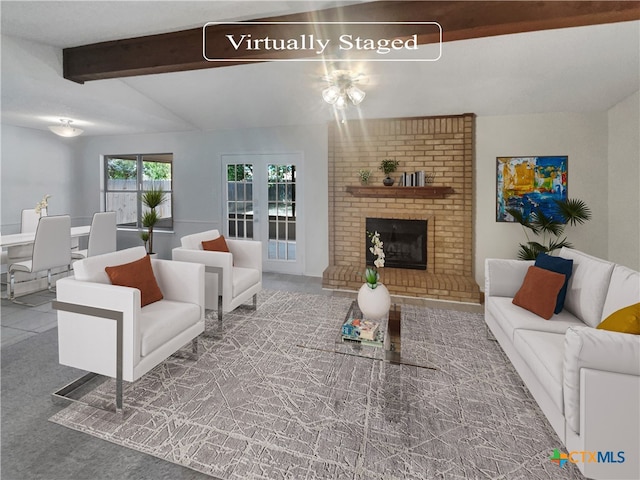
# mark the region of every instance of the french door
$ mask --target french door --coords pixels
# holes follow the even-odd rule
[[[263,246],[263,270],[284,273],[300,274],[304,273],[303,234],[301,213],[302,193],[300,188],[302,155],[298,154],[231,154],[222,156],[222,162],[225,198],[224,204],[225,234],[230,238],[239,238],[259,240]]]

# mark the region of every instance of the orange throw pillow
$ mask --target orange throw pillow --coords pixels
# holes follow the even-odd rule
[[[222,235],[213,240],[207,241],[202,241],[203,250],[211,251],[230,252],[224,236]]]
[[[163,295],[156,281],[151,264],[150,258],[147,254],[146,256],[133,262],[116,266],[106,267],[105,270],[113,285],[124,286],[139,289],[141,293],[141,306],[143,307],[147,305],[163,299]]]
[[[534,266],[530,266],[525,277],[522,285],[513,299],[512,303],[526,309],[547,320],[553,316],[556,305],[558,295],[565,282],[565,275],[547,270]]]

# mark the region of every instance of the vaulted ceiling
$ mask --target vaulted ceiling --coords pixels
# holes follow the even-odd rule
[[[120,77],[119,73],[80,85],[63,78],[63,48],[80,51],[74,47],[129,38],[192,29],[200,30],[205,23],[267,18],[334,7],[336,2],[265,1],[149,2],[17,2],[0,2],[2,25],[2,123],[41,129],[62,116],[71,118],[90,135],[205,130],[325,123],[333,117],[332,109],[321,100],[323,67],[322,63],[275,62],[142,75]],[[347,116],[382,117],[451,114],[467,112],[488,115],[564,112],[604,111],[639,89],[640,49],[638,6],[631,13],[637,20],[621,21],[629,13],[610,12],[595,22],[599,25],[556,28],[594,23],[574,8],[572,19],[552,17],[542,27],[540,20],[512,22],[504,14],[511,2],[484,2],[498,8],[493,16],[481,16],[482,10],[465,10],[459,30],[443,25],[445,41],[442,56],[437,62],[360,63],[353,66],[364,73],[369,81],[362,87],[368,94],[360,109],[349,109]],[[417,7],[407,13],[411,20],[438,21],[444,18],[423,18],[428,12]],[[450,10],[461,2],[417,2]],[[372,7],[366,2],[339,2],[354,10]],[[372,3],[377,9],[389,1]],[[494,32],[485,24],[491,19]],[[425,51],[434,46],[422,45]]]

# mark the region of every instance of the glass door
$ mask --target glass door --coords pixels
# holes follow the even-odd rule
[[[227,198],[225,215],[226,219],[226,233],[228,237],[244,239],[254,239],[254,233],[253,190],[253,165],[244,163],[230,163],[225,165],[226,171],[226,186]]]
[[[289,164],[269,164],[267,168],[268,210],[268,242],[267,257],[269,261],[295,261],[296,257],[296,166]]]
[[[226,197],[224,204],[225,234],[231,238],[251,239],[261,241],[263,246],[263,271],[297,274],[304,273],[302,232],[300,215],[302,202],[300,186],[301,154],[248,154],[246,155],[222,155],[222,162],[225,181],[224,190]]]

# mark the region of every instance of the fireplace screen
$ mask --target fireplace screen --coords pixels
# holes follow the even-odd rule
[[[380,238],[384,245],[383,249],[385,253],[385,267],[426,270],[427,262],[427,254],[426,250],[427,240],[427,220],[406,220],[398,219],[366,218],[366,231],[372,233],[376,231],[380,233]],[[370,238],[366,235],[365,244],[367,265],[373,265],[374,255],[368,250],[371,245]]]

